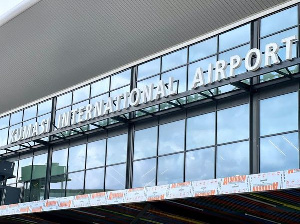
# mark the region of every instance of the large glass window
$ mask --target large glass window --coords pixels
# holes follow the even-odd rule
[[[207,149],[203,149],[192,151],[190,151],[186,153],[186,160],[185,181],[192,181],[199,180],[214,179],[215,153],[215,149],[213,148],[205,148]]]
[[[156,156],[157,152],[157,127],[151,127],[153,128],[149,128],[141,130],[135,132],[134,145],[134,159],[138,159]]]
[[[262,136],[265,135],[277,133],[294,130],[298,130],[298,97],[296,92],[291,93],[279,96],[261,100],[260,105],[260,133]]]
[[[71,196],[80,195],[84,193],[84,171],[80,171],[82,172],[77,172],[68,174],[67,177],[66,195],[67,196]]]
[[[297,13],[297,7],[293,7],[282,11],[278,13],[276,13],[262,19],[261,20],[261,36],[264,36],[281,30],[292,26],[296,25],[298,20]]]
[[[162,71],[165,71],[173,68],[187,63],[187,48],[183,48],[185,49],[180,50],[164,56],[162,58]]]
[[[238,175],[244,175],[249,174],[249,142],[247,141],[243,141],[245,142],[241,142],[227,145],[219,146],[218,145],[217,152],[217,165],[216,176],[217,178],[228,177]]]
[[[91,97],[93,97],[109,91],[109,82],[110,78],[109,77],[104,79],[103,79],[92,84],[91,87]]]
[[[73,103],[75,103],[86,99],[89,98],[90,92],[90,85],[88,85],[86,86],[73,91]]]
[[[154,186],[156,181],[156,158],[152,158],[154,159],[149,159],[137,161],[136,160],[133,164],[133,171],[134,169],[133,178],[133,187],[139,187],[150,186]]]
[[[68,168],[68,172],[70,172],[82,170],[85,168],[85,163],[86,149],[86,145],[84,144],[85,145],[80,145],[72,147],[69,148],[69,153]]]
[[[118,136],[112,137],[107,140],[107,165],[119,163],[126,162],[127,152],[127,134],[123,134]]]
[[[183,182],[183,171],[184,157],[183,153],[179,153],[179,154],[172,155],[159,157],[158,162],[157,181],[157,185],[161,185],[173,183],[178,183]]]
[[[187,119],[186,144],[186,148],[187,150],[192,149],[213,145],[215,144],[215,113],[209,113],[207,114],[206,114],[190,118]]]
[[[47,160],[48,155],[46,152],[45,154],[37,155],[34,156],[33,159],[32,177],[31,184],[31,193],[30,200],[33,201],[43,200],[44,199],[44,195],[46,180]]]
[[[138,80],[146,78],[146,77],[154,75],[159,73],[160,71],[160,58],[157,58],[157,59],[150,61],[146,63],[142,64],[138,66]]]
[[[260,101],[260,132],[261,136],[260,143],[260,172],[269,172],[290,169],[299,167],[299,153],[298,130],[298,95],[297,91],[292,93],[286,94],[266,99]],[[291,132],[293,133],[286,134],[286,132]]]
[[[99,140],[101,141],[97,141],[89,143],[88,142],[87,149],[87,156],[86,167],[87,169],[97,167],[104,166],[105,164],[105,160],[106,144],[106,140]]]
[[[110,89],[112,90],[118,88],[122,86],[128,85],[130,84],[131,76],[131,71],[130,69],[125,71],[112,76],[111,77],[111,85]]]
[[[32,171],[32,155],[31,157],[23,158],[19,160],[18,177],[18,187],[22,188],[23,192],[23,198],[22,202],[26,202],[30,201],[30,183]]]
[[[159,148],[158,152],[160,156],[161,155],[176,152],[185,150],[184,149],[184,142],[185,124],[185,120],[181,120],[177,121],[162,125],[159,126]]]
[[[100,168],[96,169],[86,170],[85,185],[85,193],[91,193],[100,192],[104,191],[104,168]]]
[[[126,170],[126,164],[121,164],[119,165],[109,166],[106,168],[106,172],[105,189],[107,191],[116,190],[125,189]]]
[[[216,54],[217,50],[217,37],[214,37],[207,40],[201,42],[197,44],[193,45],[189,47],[189,60],[190,62],[206,57],[211,55]]]
[[[222,143],[234,141],[238,140],[247,139],[249,138],[249,107],[247,103],[243,105],[226,109],[218,111],[217,116],[217,139],[218,143]]]

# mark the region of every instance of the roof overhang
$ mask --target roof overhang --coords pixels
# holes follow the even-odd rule
[[[189,2],[177,0],[159,1],[84,1],[77,0],[67,1],[27,0],[0,19],[0,56],[0,72],[1,76],[0,91],[0,114],[67,88],[110,71],[115,71],[143,60],[148,59],[158,52],[167,52],[177,47],[194,41],[198,37],[203,38],[228,29],[297,2],[297,0],[286,1],[282,0],[231,0],[194,1]]]

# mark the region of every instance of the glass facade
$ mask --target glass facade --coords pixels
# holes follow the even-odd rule
[[[255,173],[299,168],[299,82],[298,64],[294,66],[277,70],[224,85],[214,82],[212,88],[206,88],[202,91],[167,101],[154,103],[144,108],[131,112],[125,112],[119,116],[113,116],[84,125],[78,125],[37,142],[33,140],[25,144],[15,144],[8,149],[0,150],[3,157],[15,163],[15,178],[9,179],[6,184],[23,188],[23,201],[30,201],[129,188],[161,185],[186,181],[202,180]],[[118,96],[136,87],[143,89],[144,85],[155,84],[160,80],[168,83],[169,77],[174,77],[174,85],[180,95],[191,89],[195,72],[199,66],[203,68],[204,77],[208,78],[208,65],[224,59],[228,64],[232,55],[239,55],[242,59],[242,66],[236,70],[237,77],[246,73],[244,58],[249,49],[256,47],[264,52],[265,44],[272,42],[280,44],[279,57],[284,60],[286,47],[281,42],[281,38],[299,34],[299,24],[298,5],[276,13],[158,57],[60,95],[0,117],[0,148],[8,144],[11,131],[48,118],[52,118],[51,131],[58,131],[58,115],[111,97],[115,105]],[[293,57],[299,57],[299,47],[297,41],[293,45]],[[254,32],[252,28],[258,24],[259,29]],[[22,148],[22,153],[12,153]],[[212,77],[216,76],[214,67]],[[51,142],[50,146],[42,142]],[[229,74],[229,66],[225,72]]]

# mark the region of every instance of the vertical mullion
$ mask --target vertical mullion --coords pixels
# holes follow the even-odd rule
[[[298,81],[298,102],[297,100],[298,104],[298,150],[300,147],[300,102],[299,104],[300,100],[300,81]],[[298,39],[300,36],[300,4],[297,5],[298,9],[297,7],[298,15]],[[298,40],[297,45],[297,57],[300,57],[300,45]],[[300,168],[300,151],[299,154],[299,161],[298,168]],[[298,73],[299,71],[299,66],[298,68]]]
[[[49,198],[50,192],[51,173],[52,163],[52,158],[53,150],[51,144],[50,146],[49,144],[48,149],[47,167],[46,172],[45,189],[44,198],[47,199]],[[49,132],[51,133],[54,129],[56,112],[56,107],[57,97],[53,97],[52,102],[51,113],[50,124],[50,128]],[[50,143],[53,139],[53,136],[49,136],[48,142],[49,141]]]
[[[131,188],[132,188],[133,170],[133,152],[134,142],[133,144],[134,138],[134,124],[129,123],[128,126],[128,131],[127,136],[128,134],[127,147],[127,151],[126,170],[126,178],[125,187],[126,189]],[[137,74],[137,66],[135,66],[131,68],[131,74],[130,87],[130,91],[132,91],[132,89],[136,88]],[[134,113],[136,112],[130,112],[129,115],[129,119],[135,118],[134,117]]]
[[[105,145],[105,159],[104,164],[105,162],[104,167],[104,175],[103,179],[104,177],[103,184],[103,191],[106,191],[106,174],[107,162],[107,158],[108,142],[108,132],[106,128],[106,132]]]
[[[218,121],[217,117],[218,113],[217,114],[218,105],[216,100],[215,102],[215,128],[214,126],[215,132],[215,151],[214,166],[214,178],[217,178],[217,142],[218,144],[217,139],[217,121]]]
[[[249,134],[250,140],[249,144],[250,152],[250,174],[254,174],[259,173],[260,161],[260,120],[259,122],[260,116],[260,104],[259,93],[251,90],[250,92],[249,103],[249,123],[250,121],[249,130]],[[251,23],[251,48],[258,48],[259,50],[260,44],[260,19],[256,20]],[[254,85],[258,83],[259,83],[259,77],[255,77],[250,81],[250,85]]]

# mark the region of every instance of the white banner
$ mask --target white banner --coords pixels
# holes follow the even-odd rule
[[[247,175],[241,175],[237,176],[221,178],[220,181],[220,185],[219,194],[226,194],[239,193],[248,192],[250,191],[249,176]]]
[[[282,177],[283,173],[282,171],[278,171],[278,172],[265,173],[257,174],[250,175],[250,180],[251,192],[262,191],[275,190],[282,189]]]
[[[169,190],[167,195],[166,198],[168,199],[181,198],[192,197],[192,186],[191,182],[185,182],[183,183],[178,183],[170,184]]]
[[[167,194],[169,187],[169,185],[162,185],[160,186],[146,187],[146,200],[149,201],[154,201],[163,200],[167,198]]]
[[[93,206],[105,205],[107,204],[106,197],[106,193],[104,192],[101,192],[97,193],[93,193],[89,195],[90,205]]]
[[[284,171],[283,180],[283,189],[294,188],[300,188],[300,169],[290,169],[292,170],[288,170]]]
[[[146,201],[146,194],[144,186],[143,188],[137,188],[129,189],[127,190],[125,202],[127,203],[136,202]]]
[[[221,179],[214,179],[210,180],[206,180],[194,181],[192,183],[192,196],[195,197],[205,196],[216,195],[218,194],[219,184],[219,180]]]

